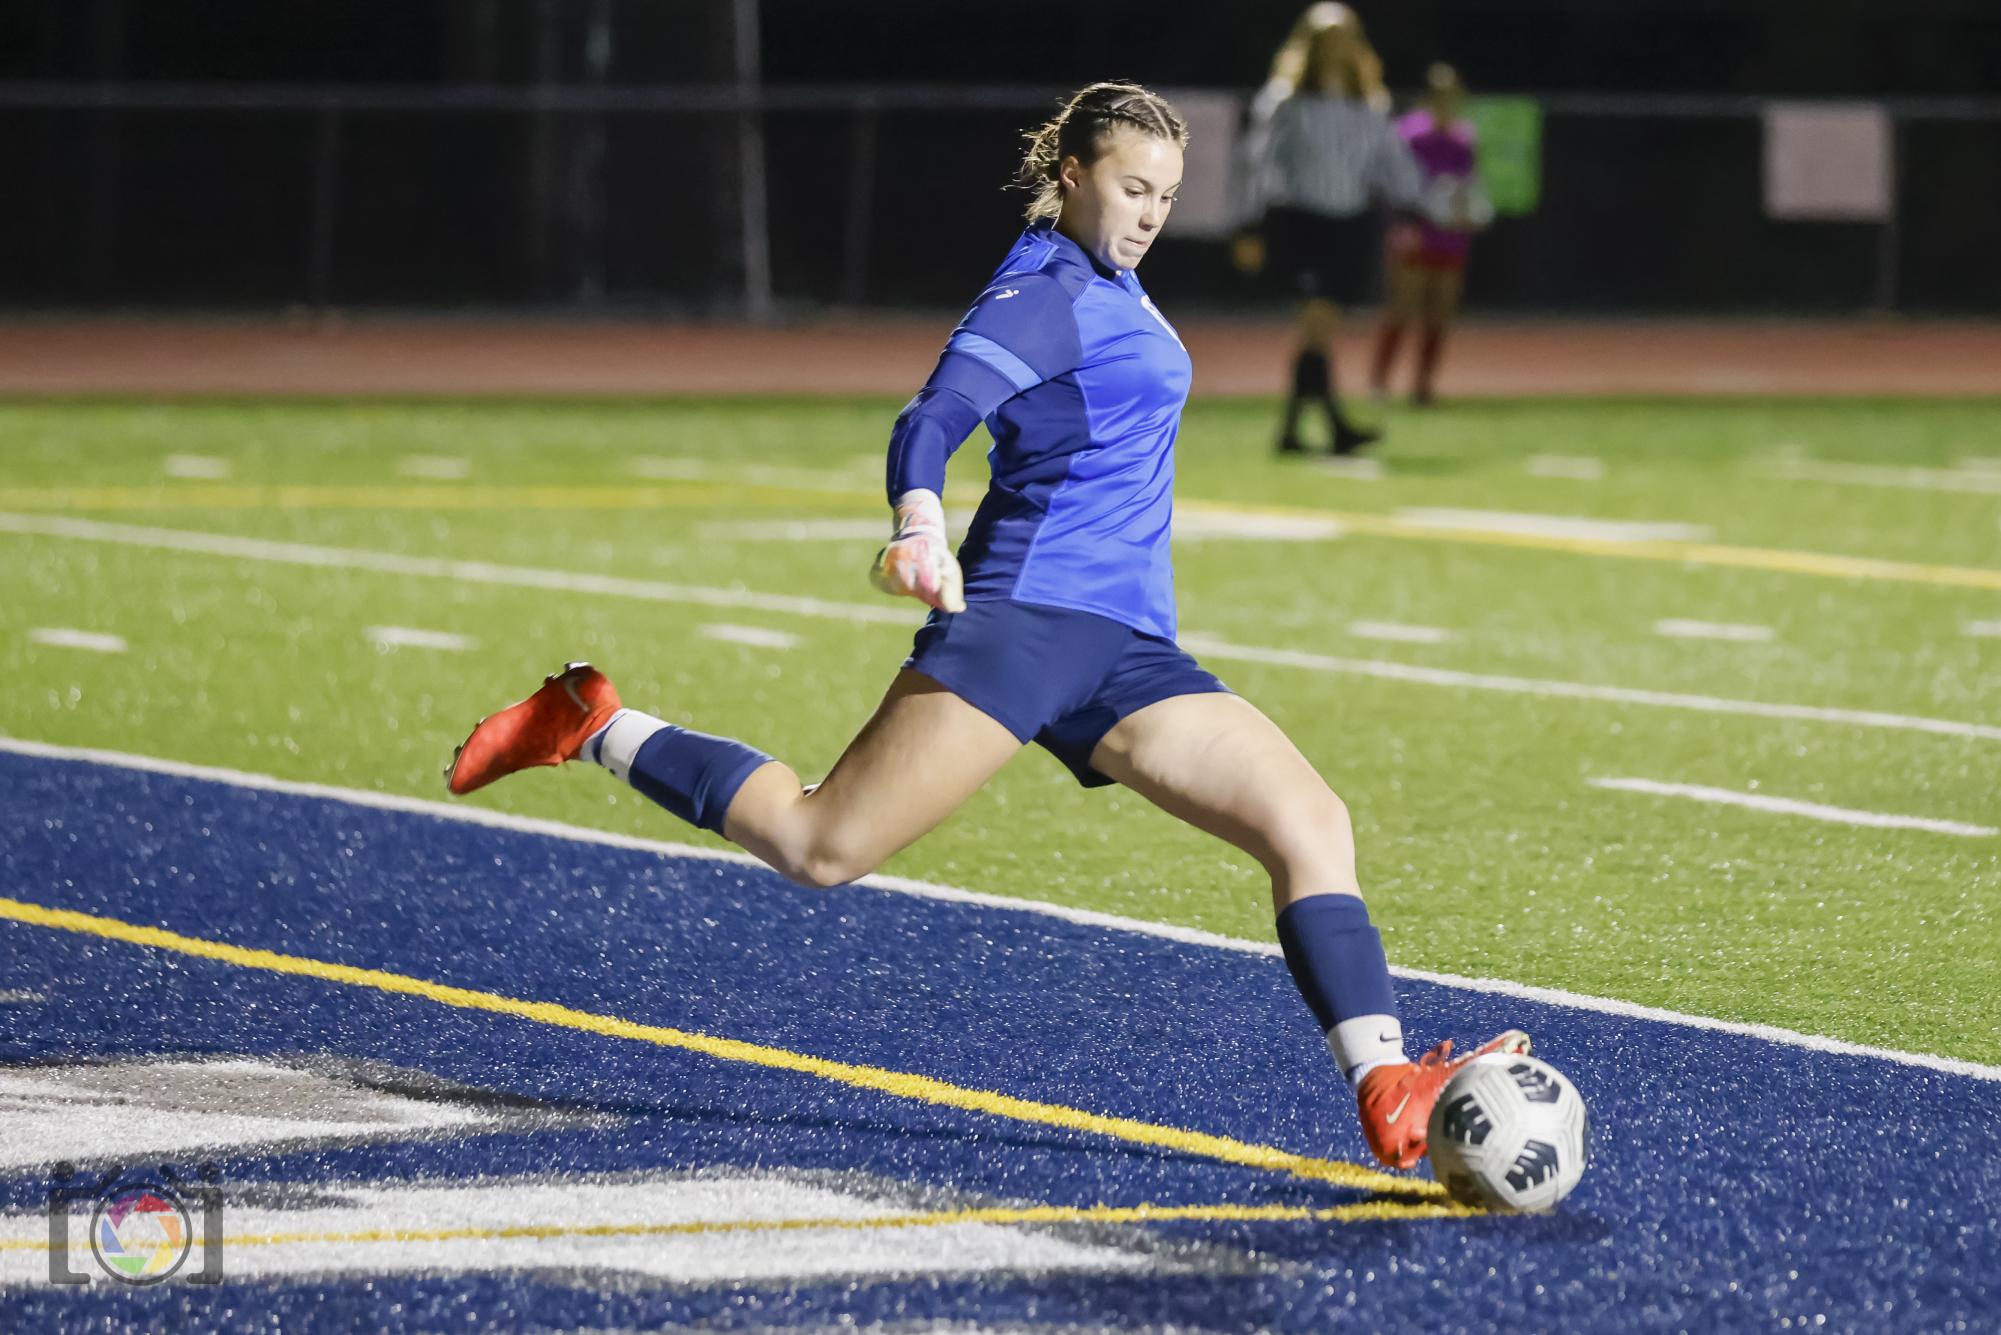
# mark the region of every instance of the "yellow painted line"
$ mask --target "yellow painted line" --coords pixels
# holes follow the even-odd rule
[[[882,507],[881,493],[873,488],[712,480],[668,484],[567,486],[275,486],[208,484],[137,487],[0,488],[0,509],[30,510],[319,509],[560,510],[826,506],[833,496]],[[1389,515],[1291,506],[1189,499],[1176,502],[1181,511],[1331,521],[1354,533],[1390,539],[1495,546],[1593,556],[1840,578],[2001,591],[2001,569],[1921,563],[1823,553],[1664,540],[1634,541],[1447,527]],[[968,501],[955,490],[954,504]]]
[[[1443,1189],[1431,1181],[1394,1176],[1359,1164],[1310,1157],[1255,1143],[959,1086],[925,1076],[822,1058],[781,1048],[634,1021],[547,1002],[535,1002],[445,984],[401,974],[239,946],[101,916],[0,897],[0,918],[163,950],[257,970],[304,977],[424,999],[442,1005],[512,1016],[538,1023],[685,1050],[718,1059],[799,1073],[900,1098],[1108,1137],[1254,1168],[1271,1170],[1354,1189],[1444,1199]]]
[[[1214,1205],[1063,1206],[987,1207],[881,1216],[582,1225],[530,1225],[425,1229],[384,1229],[232,1235],[224,1238],[223,1249],[255,1246],[393,1244],[530,1239],[658,1237],[733,1233],[888,1230],[969,1225],[1124,1225],[1172,1222],[1369,1222],[1471,1217],[1485,1213],[1449,1200],[1407,1201],[1377,1199],[1333,1207]],[[46,1240],[0,1240],[0,1251],[49,1251]]]

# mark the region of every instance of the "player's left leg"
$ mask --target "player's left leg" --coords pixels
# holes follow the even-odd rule
[[[1247,701],[1225,692],[1174,696],[1128,714],[1102,737],[1090,755],[1091,768],[1133,789],[1169,813],[1238,847],[1258,861],[1271,877],[1278,936],[1295,983],[1317,1019],[1342,1073],[1355,1087],[1370,1148],[1383,1162],[1409,1168],[1424,1154],[1429,1113],[1448,1076],[1466,1059],[1451,1060],[1449,1041],[1414,1063],[1406,1059],[1394,993],[1379,934],[1370,923],[1356,876],[1352,825],[1345,805],[1280,729]],[[1528,1050],[1527,1035],[1511,1030],[1471,1053]]]
[[[1423,308],[1425,273],[1401,253],[1386,249],[1387,292],[1377,331],[1371,373],[1371,397],[1379,403],[1387,400],[1391,374],[1408,325],[1419,319]]]
[[[1463,289],[1463,268],[1453,266],[1428,269],[1421,299],[1421,325],[1416,380],[1413,398],[1416,403],[1427,405],[1435,401],[1435,380],[1449,324],[1457,310]]]

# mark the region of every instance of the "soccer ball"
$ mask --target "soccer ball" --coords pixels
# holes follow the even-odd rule
[[[1575,1087],[1549,1064],[1531,1057],[1496,1054],[1474,1059],[1449,1080],[1435,1104],[1428,1125],[1429,1154],[1435,1178],[1461,1203],[1509,1211],[1548,1211],[1570,1192],[1584,1173],[1587,1155],[1587,1112]]]

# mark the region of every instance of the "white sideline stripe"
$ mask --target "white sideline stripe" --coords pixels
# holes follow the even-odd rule
[[[445,651],[461,651],[471,649],[476,643],[470,638],[452,633],[397,626],[371,626],[364,629],[364,635],[380,649],[390,649],[405,647],[423,648]]]
[[[437,480],[463,480],[469,476],[470,464],[466,458],[453,456],[409,455],[402,458],[399,462],[397,471],[403,476]]]
[[[792,649],[800,643],[799,637],[790,633],[767,628],[724,623],[700,625],[698,633],[710,639],[756,647],[778,649]]]
[[[1358,619],[1347,626],[1348,633],[1360,638],[1397,642],[1429,644],[1445,643],[1454,638],[1454,632],[1445,628]]]
[[[1989,620],[1987,621],[1969,621],[1962,624],[1962,633],[1974,637],[2001,637],[2001,620]]]
[[[1549,454],[1539,454],[1528,457],[1525,470],[1532,476],[1597,481],[1605,477],[1605,466],[1602,460],[1592,456]]]
[[[1346,456],[1325,455],[1314,458],[1315,464],[1323,470],[1341,475],[1357,481],[1379,481],[1387,475],[1387,468],[1381,459],[1369,456]]]
[[[1655,622],[1654,629],[1657,634],[1671,638],[1701,639],[1738,642],[1766,642],[1774,639],[1774,630],[1768,626],[1739,623],[1718,623],[1680,619],[1664,619]]]
[[[1209,510],[1198,505],[1177,507],[1172,520],[1172,537],[1178,541],[1199,541],[1207,539],[1228,539],[1254,541],[1319,541],[1341,538],[1346,530],[1342,524],[1332,519],[1276,514],[1233,513],[1226,510]]]
[[[122,653],[129,647],[126,640],[114,634],[87,631],[70,628],[43,627],[30,629],[27,633],[29,641],[52,647],[75,649],[103,653]]]
[[[1995,741],[2001,741],[2001,726],[1881,712],[1777,703],[1581,683],[1491,675],[1378,660],[1349,659],[1307,652],[1234,645],[1208,636],[1189,634],[1181,636],[1182,646],[1205,657],[1447,687],[1561,698],[1583,699],[1702,712],[1835,723]]]
[[[247,538],[220,534],[44,516],[0,513],[0,532],[58,537],[333,569],[355,569],[404,576],[426,576],[470,582],[774,612],[913,627],[918,618],[896,606],[840,603],[817,599],[472,561],[414,556]]]
[[[1616,521],[1585,517],[1445,508],[1419,507],[1398,509],[1394,514],[1397,519],[1435,529],[1504,533],[1615,542],[1705,541],[1713,534],[1708,526],[1683,523]]]
[[[367,808],[428,816],[443,820],[660,855],[762,867],[750,854],[616,834],[542,819],[387,793],[348,789],[107,750],[66,746],[0,736],[0,752],[51,760],[89,763],[212,782],[246,789],[317,798]],[[2001,1067],[1955,1058],[1876,1047],[1769,1026],[1690,1015],[1631,1002],[1506,981],[1395,967],[1395,976],[1575,1009],[1751,1037],[1824,1053],[1865,1057],[2001,1083]],[[1037,914],[1077,924],[1247,954],[1282,957],[1277,944],[1024,899],[1001,896],[902,877],[877,874],[854,883],[868,888],[1006,911]]]
[[[1953,469],[1910,467],[1779,458],[1766,463],[1767,471],[1795,480],[1894,488],[2001,494],[2001,473],[1986,467],[1961,467]]]
[[[218,457],[181,454],[172,454],[165,457],[162,464],[164,473],[171,478],[215,480],[228,477],[231,471],[228,461]]]
[[[1662,782],[1638,778],[1594,778],[1589,781],[1592,787],[1666,797],[1673,797],[1856,826],[1887,829],[1908,829],[1965,837],[1990,837],[2001,833],[1997,828],[1936,819],[1873,812],[1700,785]]]
[[[801,615],[851,622],[915,627],[915,614],[891,605],[860,604],[449,559],[418,557],[87,520],[0,512],[0,533],[58,537],[336,569],[356,569],[398,575],[420,575],[491,584]],[[1745,700],[1562,681],[1470,673],[1381,660],[1347,659],[1305,652],[1233,645],[1210,637],[1187,634],[1181,644],[1212,657],[1433,686],[1603,701],[1715,713],[1825,722],[2001,741],[2001,727],[1919,716]]]

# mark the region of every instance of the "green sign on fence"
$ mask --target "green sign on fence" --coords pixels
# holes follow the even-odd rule
[[[1469,98],[1464,113],[1474,122],[1478,138],[1478,168],[1486,191],[1499,215],[1519,215],[1534,212],[1539,198],[1542,117],[1539,104],[1532,99],[1512,97]]]

